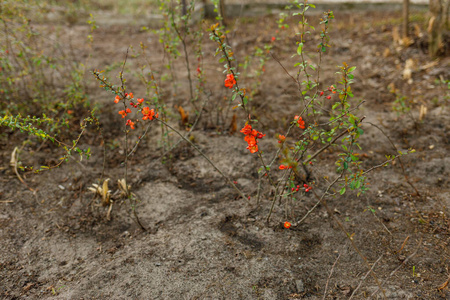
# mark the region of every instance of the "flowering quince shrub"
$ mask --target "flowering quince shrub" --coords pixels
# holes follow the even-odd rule
[[[315,28],[309,24],[305,15],[307,10],[315,7],[306,0],[302,1],[297,0],[292,3],[298,11],[293,13],[283,13],[278,23],[281,31],[290,27],[285,21],[291,16],[300,19],[297,46],[295,55],[298,59],[294,66],[298,69],[296,76],[288,75],[297,85],[298,91],[299,109],[292,116],[292,121],[286,132],[277,134],[279,147],[274,157],[268,158],[263,152],[257,142],[266,136],[257,130],[258,120],[251,115],[249,96],[242,86],[233,51],[227,43],[225,28],[218,23],[210,26],[210,39],[217,44],[216,56],[220,55],[219,62],[224,64],[224,86],[231,90],[233,102],[239,98],[239,103],[234,107],[243,109],[246,117],[245,123],[241,131],[250,154],[257,155],[261,164],[259,171],[260,179],[265,178],[275,191],[267,220],[269,220],[277,200],[284,200],[286,204],[291,200],[298,200],[308,193],[312,193],[320,201],[332,195],[333,190],[342,195],[349,189],[356,190],[359,195],[367,190],[366,174],[377,167],[383,166],[406,153],[399,152],[396,156],[389,156],[383,164],[366,170],[362,167],[357,150],[361,148],[358,142],[360,137],[364,132],[361,126],[365,117],[357,115],[358,108],[364,101],[350,101],[353,96],[351,85],[354,81],[353,73],[356,68],[343,63],[339,68],[340,80],[323,89],[320,80],[320,66],[329,45],[328,29],[330,23],[334,18],[333,12],[329,11],[324,13],[320,21],[320,42],[316,45],[310,45],[314,39],[305,39]],[[314,166],[320,154],[330,147],[338,150],[334,181],[325,177],[323,181],[317,182],[318,176],[313,176]],[[306,55],[307,50],[316,52],[317,61],[313,62],[307,60],[311,55]],[[322,195],[315,191],[315,186],[320,187],[325,186]],[[325,102],[332,102],[331,111],[325,109]],[[278,162],[277,172],[272,172],[272,166]],[[291,223],[285,221],[284,228],[290,228]],[[302,194],[298,183],[302,183],[304,188]],[[321,121],[328,113],[328,122]],[[288,209],[285,209],[286,218],[289,218]],[[274,36],[272,42],[277,41]]]
[[[297,226],[300,221],[293,219],[287,204],[294,200],[298,201],[310,195],[317,198],[318,204],[328,197],[339,194],[344,195],[348,189],[356,190],[358,195],[368,190],[366,176],[368,172],[388,164],[405,153],[400,152],[396,155],[390,156],[381,164],[365,170],[359,158],[359,139],[364,133],[362,126],[365,116],[358,116],[358,108],[364,101],[353,101],[352,85],[354,81],[353,73],[356,68],[343,62],[338,71],[340,78],[336,83],[320,83],[321,66],[329,44],[328,30],[330,22],[335,18],[332,11],[325,12],[320,20],[319,43],[314,45],[314,39],[305,38],[317,30],[308,23],[304,13],[310,8],[315,7],[306,0],[302,1],[295,0],[293,4],[298,11],[289,14],[284,13],[278,22],[281,33],[290,26],[285,22],[290,15],[299,20],[300,32],[295,33],[298,38],[294,56],[297,61],[293,66],[297,68],[296,76],[290,75],[284,66],[282,68],[297,86],[297,102],[295,111],[290,112],[288,128],[274,137],[267,137],[261,130],[261,124],[252,112],[252,94],[244,85],[246,76],[241,74],[239,70],[246,70],[247,62],[239,65],[228,41],[226,28],[220,22],[209,26],[209,38],[217,46],[215,55],[223,66],[223,86],[228,89],[235,109],[241,110],[245,119],[237,121],[235,113],[233,120],[239,124],[243,144],[251,155],[256,156],[260,165],[258,190],[256,195],[258,203],[261,195],[270,195],[269,189],[273,192],[267,218],[268,222],[277,202],[284,203],[285,220],[284,227]],[[121,106],[117,111],[123,121],[125,137],[125,165],[128,157],[136,148],[147,129],[140,135],[136,144],[130,152],[128,148],[128,136],[144,122],[158,121],[163,132],[167,129],[175,132],[199,152],[226,180],[244,199],[252,200],[251,195],[245,195],[236,185],[236,181],[231,180],[197,147],[185,136],[168,124],[159,89],[152,73],[149,81],[142,81],[154,90],[153,108],[149,107],[143,98],[134,99],[133,93],[127,92],[122,76],[123,68],[120,74],[121,86],[115,86],[109,83],[100,71],[94,71],[94,75],[104,89],[114,94],[114,103]],[[320,161],[320,154],[329,148],[333,148],[333,153],[337,153],[334,171],[334,179],[320,175],[314,168]],[[197,53],[198,63],[196,71],[198,80],[196,92],[194,92],[188,58],[186,60],[191,102],[195,108],[195,101],[206,83],[201,64],[202,55],[200,49]],[[176,41],[182,45],[186,58],[188,52],[186,40],[175,20],[174,13],[169,11],[166,25],[177,38],[171,37],[170,41]],[[273,36],[260,55],[260,74],[264,74],[264,65],[277,38]],[[275,153],[264,153],[260,141],[264,139],[269,143],[271,138],[278,147]],[[164,39],[164,34],[160,33],[163,45],[167,43]],[[185,113],[182,108],[178,108],[182,118]],[[316,57],[317,61],[308,61],[309,57]],[[316,55],[305,55],[307,51],[316,53]],[[219,1],[213,0],[217,10]],[[125,167],[125,182],[127,178],[127,168]],[[331,109],[325,109],[331,102]],[[125,193],[131,198],[131,193]]]

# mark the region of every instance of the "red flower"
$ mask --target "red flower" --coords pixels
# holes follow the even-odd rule
[[[244,139],[248,144],[249,146],[252,145],[256,145],[257,141],[256,143],[256,137],[252,135],[246,135]]]
[[[242,133],[246,135],[250,135],[252,132],[252,126],[250,124],[246,124],[240,131]]]
[[[119,95],[116,95],[114,102],[117,104],[121,99]]]
[[[271,39],[272,43],[273,42],[277,39],[276,38],[274,35]]]
[[[126,113],[131,113],[131,111],[128,107],[126,110]]]
[[[150,109],[149,107],[144,107],[142,110],[142,114],[144,115],[142,119],[145,120],[150,120],[150,121],[154,119],[154,118],[158,118],[159,114],[155,113],[154,109]]]
[[[128,121],[127,119],[126,125],[130,126],[131,129],[135,129],[134,125],[136,124],[129,119]]]
[[[330,95],[326,97],[329,101],[331,98],[331,96]]]
[[[249,144],[247,148],[252,154],[258,152],[258,146],[257,144],[251,145]]]
[[[324,92],[322,90],[320,93],[320,96],[323,96]]]
[[[296,115],[294,119],[297,120],[297,125],[298,123],[299,128],[304,129],[305,129],[305,122],[302,118],[302,117],[297,116]]]
[[[291,227],[291,223],[286,221],[284,224],[284,226],[287,230],[288,229]]]
[[[244,139],[248,144],[247,150],[248,148],[252,154],[258,151],[257,139],[261,139],[266,135],[252,128],[250,124],[246,124],[240,131],[242,133],[246,135]]]
[[[122,110],[118,112],[121,116],[122,114],[122,118],[125,118],[127,116],[127,112],[126,114],[125,110]]]
[[[279,168],[280,170],[291,169],[292,167],[293,166],[284,165],[280,165]]]
[[[231,74],[227,74],[225,81],[225,87],[227,87],[231,89],[236,83],[236,81],[233,74],[229,73]]]

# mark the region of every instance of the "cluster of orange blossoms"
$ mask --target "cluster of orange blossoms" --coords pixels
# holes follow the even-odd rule
[[[298,123],[299,128],[304,129],[305,129],[305,121],[300,116],[296,115],[294,119],[295,120],[297,120],[297,125]]]
[[[134,98],[134,97],[133,93],[125,93],[123,99],[120,95],[116,95],[114,102],[119,103],[122,99],[125,100],[127,99],[130,100],[130,106],[137,108],[143,104],[144,100],[143,98],[137,98],[137,103],[134,103],[132,99]],[[145,120],[152,120],[159,117],[159,114],[155,112],[155,110],[148,107],[143,107],[141,111],[143,115],[142,119]],[[124,118],[130,113],[132,112],[130,108],[126,108],[125,110],[120,110],[118,113]],[[129,118],[126,122],[126,126],[130,126],[131,129],[135,129],[135,122],[134,122],[130,119]]]
[[[229,73],[231,74],[227,74],[225,81],[225,87],[227,87],[231,89],[236,83],[236,81],[233,74]]]
[[[242,133],[246,135],[244,139],[248,144],[247,150],[248,148],[251,153],[256,153],[258,150],[257,139],[261,139],[266,135],[254,129],[253,130],[251,125],[247,123],[240,131]]]
[[[280,170],[291,169],[292,167],[293,166],[285,165],[280,165],[279,168]]]
[[[132,122],[129,118],[126,123],[127,126],[130,126],[131,129],[135,129],[135,124],[136,123]]]
[[[150,121],[154,119],[159,117],[159,115],[157,112],[155,115],[155,110],[153,109],[149,109],[149,107],[144,107],[142,110],[142,114],[145,116],[141,119],[146,120],[150,120]]]

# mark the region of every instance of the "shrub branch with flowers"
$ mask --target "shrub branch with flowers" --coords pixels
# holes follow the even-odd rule
[[[239,98],[239,103],[235,106],[243,109],[246,117],[245,124],[240,132],[245,135],[244,139],[251,154],[256,154],[262,165],[258,172],[266,177],[269,183],[275,191],[267,218],[269,220],[277,200],[284,200],[287,205],[288,200],[294,199],[301,186],[295,182],[303,181],[304,193],[312,191],[314,186],[319,186],[323,184],[314,179],[314,163],[319,159],[319,155],[331,147],[341,150],[335,163],[337,176],[326,188],[321,200],[332,195],[328,192],[335,189],[335,185],[339,185],[339,194],[343,195],[347,189],[358,190],[358,194],[363,193],[368,189],[366,179],[367,171],[363,171],[356,148],[360,148],[358,141],[360,137],[364,132],[361,126],[365,116],[357,117],[355,113],[364,101],[355,102],[350,100],[353,96],[351,85],[354,80],[353,72],[356,68],[343,63],[338,73],[342,79],[335,84],[331,85],[325,90],[321,90],[320,73],[323,56],[326,52],[329,45],[328,31],[330,23],[334,18],[333,12],[329,11],[324,13],[321,20],[320,43],[316,46],[317,62],[307,61],[305,52],[311,48],[310,41],[305,38],[316,29],[309,24],[305,15],[307,10],[316,7],[306,1],[294,1],[294,6],[298,11],[291,14],[300,20],[296,53],[298,61],[294,66],[298,68],[296,74],[292,75],[280,64],[283,69],[295,83],[298,89],[299,109],[287,131],[283,134],[278,134],[279,149],[268,165],[264,163],[267,159],[258,145],[258,140],[266,136],[254,128],[258,121],[251,115],[249,107],[250,103],[245,88],[240,87],[240,75],[235,65],[235,56],[228,42],[226,29],[218,23],[210,27],[210,39],[218,44],[216,55],[221,54],[219,62],[224,64],[224,72],[226,76],[224,80],[224,86],[232,90],[232,100]],[[282,17],[279,21],[280,29],[288,28],[287,20],[288,14],[283,13]],[[271,168],[278,160],[280,163],[278,169],[284,173],[271,175]],[[391,157],[381,165],[384,165],[406,153],[399,152],[397,156]],[[330,111],[325,108],[326,101],[333,103]],[[323,116],[329,114],[328,120],[324,122]],[[288,218],[288,209],[286,204],[285,209],[286,218]]]
[[[259,142],[269,137],[260,131],[260,122],[251,110],[252,102],[251,94],[244,86],[238,64],[234,53],[228,41],[228,30],[218,22],[209,27],[210,40],[217,45],[215,54],[223,65],[223,85],[231,91],[231,101],[238,101],[232,109],[241,109],[245,118],[242,122],[240,131],[250,155],[256,155],[260,164],[258,189],[256,195],[258,204],[261,197],[272,200],[267,215],[268,223],[277,203],[284,203],[285,227],[298,226],[312,211],[320,203],[327,198],[345,194],[348,189],[357,191],[357,196],[369,189],[366,180],[367,173],[388,164],[408,152],[388,157],[383,163],[365,170],[359,158],[359,139],[364,133],[363,127],[365,116],[357,116],[358,109],[365,101],[353,101],[352,84],[356,67],[352,67],[343,62],[338,71],[341,80],[323,88],[324,84],[320,80],[321,68],[326,50],[330,47],[328,33],[330,22],[335,18],[332,11],[325,12],[320,22],[319,43],[315,45],[306,36],[317,30],[307,22],[306,11],[315,6],[307,1],[297,1],[293,3],[297,10],[291,13],[291,17],[298,19],[297,45],[295,55],[297,61],[294,65],[297,69],[295,75],[290,74],[272,52],[271,55],[297,87],[297,110],[292,112],[290,125],[285,132],[276,135],[278,149],[274,154],[264,152]],[[213,167],[238,193],[241,197],[251,200],[251,195],[244,194],[231,179],[223,172],[189,139],[170,124],[166,118],[159,118],[158,106],[159,100],[154,102],[157,106],[151,109],[143,98],[134,99],[134,94],[126,91],[123,69],[119,76],[122,86],[112,86],[99,70],[94,73],[101,86],[115,95],[114,102],[123,106],[117,112],[122,116],[125,136],[125,166],[129,155],[128,146],[128,136],[141,122],[157,120],[162,127],[174,132],[201,154]],[[288,203],[302,200],[308,193],[319,199],[313,209],[300,219],[292,216]],[[315,167],[323,159],[320,155],[330,148],[337,154],[335,162],[334,179],[330,179],[330,174],[321,174]],[[289,26],[285,22],[289,15],[284,13],[278,23],[281,30],[286,30]],[[175,23],[172,12],[172,28],[179,41],[184,39]],[[202,75],[202,70],[198,65],[199,86],[204,86],[206,79]],[[306,52],[315,52],[316,61],[308,61]],[[277,39],[273,36],[267,49],[269,53]],[[131,152],[133,152],[147,131],[147,127]],[[192,82],[188,71],[190,90],[192,94]],[[187,56],[187,44],[183,42],[184,52]],[[127,182],[127,168],[125,168],[125,182]],[[152,73],[152,84],[157,87]],[[233,121],[239,123],[234,114]],[[132,199],[131,193],[127,192],[128,197]],[[135,118],[130,118],[134,110]],[[185,27],[188,22],[183,18]],[[327,105],[331,105],[331,109],[326,109]],[[265,57],[261,63],[264,67]],[[268,182],[267,187],[261,183]]]

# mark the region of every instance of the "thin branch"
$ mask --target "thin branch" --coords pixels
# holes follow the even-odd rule
[[[354,249],[360,257],[366,266],[370,271],[370,273],[372,277],[376,282],[378,286],[378,287],[377,291],[381,289],[383,293],[383,296],[386,300],[386,296],[384,290],[380,287],[382,286],[377,276],[368,263],[367,259],[366,258],[359,249],[356,245],[351,236],[346,230],[342,223],[339,220],[334,214],[332,210],[328,207],[326,201],[321,200],[322,205],[325,207],[328,213],[334,220],[338,225],[342,232],[346,235]],[[324,197],[319,197],[315,192],[313,189],[312,191],[314,195],[317,199],[321,199]]]
[[[272,52],[270,52],[270,54],[275,61],[280,65],[288,76],[297,84],[297,80],[291,75],[279,60],[279,59],[276,58]]]
[[[349,299],[350,300],[352,299],[354,295],[356,295],[357,290],[361,287],[362,284],[370,273],[374,268],[377,263],[382,259],[383,255],[383,253],[373,264],[371,269],[364,275],[360,282],[351,295]]]
[[[328,276],[326,284],[324,293],[323,298],[323,300],[327,299],[326,298],[327,292],[329,281],[330,280],[333,273],[333,271],[341,255],[341,253],[339,253],[339,254],[331,268],[329,276]]]
[[[380,284],[378,288],[378,289],[373,292],[370,296],[371,299],[381,288],[381,286],[385,284],[388,280],[391,277],[403,266],[413,257],[416,255],[422,243],[423,238],[421,238],[417,246],[415,251],[404,260],[397,268],[392,271],[389,275],[383,282],[380,287]]]
[[[245,195],[229,178],[229,177],[224,174],[207,156],[194,144],[188,139],[181,134],[180,132],[164,121],[158,118],[156,120],[160,122],[166,126],[177,134],[184,140],[190,144],[196,151],[206,159],[217,172],[221,174],[232,187],[239,193],[242,198],[247,199],[248,199]]]
[[[403,174],[407,183],[413,188],[418,196],[422,196],[421,195],[417,189],[412,183],[407,175],[403,164],[399,156],[398,158],[402,171]],[[382,132],[385,137],[387,138],[394,150],[398,153],[398,149],[386,133],[378,126],[370,122],[366,122],[369,124],[373,126]]]

